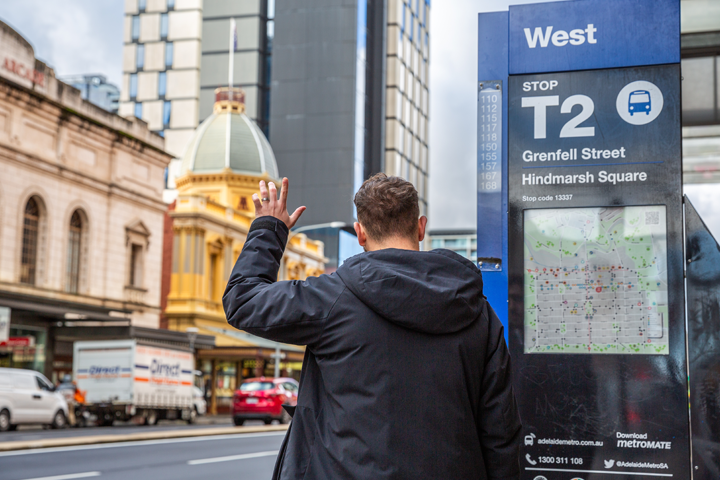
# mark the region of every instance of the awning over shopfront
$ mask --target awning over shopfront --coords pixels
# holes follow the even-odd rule
[[[13,297],[0,296],[0,306],[8,307],[15,311],[33,313],[39,316],[68,321],[85,320],[120,322],[129,322],[131,311],[124,309],[113,309],[100,306],[94,307],[83,304],[78,304],[70,302],[56,301],[50,303],[36,297],[24,296],[14,294]]]

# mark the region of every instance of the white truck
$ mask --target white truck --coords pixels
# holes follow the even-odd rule
[[[162,419],[182,419],[190,423],[194,422],[196,415],[193,400],[194,359],[192,353],[167,347],[159,347],[140,344],[135,340],[111,340],[107,341],[79,341],[74,343],[73,376],[79,389],[86,392],[86,409],[96,416],[100,425],[112,425],[114,420],[126,421],[134,417],[141,419],[144,424],[151,425]]]

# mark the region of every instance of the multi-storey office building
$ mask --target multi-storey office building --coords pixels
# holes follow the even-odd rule
[[[430,241],[432,249],[438,249],[442,248],[451,250],[472,261],[477,263],[477,234],[476,230],[459,230],[436,230],[429,232]]]
[[[167,151],[177,157],[181,156],[199,123],[212,114],[215,88],[228,85],[231,18],[237,25],[233,48],[233,84],[245,89],[247,114],[263,128],[267,128],[268,106],[268,0],[125,0],[125,11],[122,94],[119,113],[124,116],[133,115],[148,122],[150,129],[165,135]]]
[[[367,176],[381,171],[406,178],[415,184],[420,194],[422,214],[427,211],[428,120],[429,0],[276,0],[273,46],[270,121],[270,137],[280,170],[292,180],[291,203],[306,205],[308,209],[301,219],[302,225],[318,224],[336,221],[350,223],[354,220],[353,195]]]
[[[76,75],[61,77],[60,80],[80,90],[82,99],[86,100],[112,113],[118,114],[119,107],[120,89],[115,85],[107,82],[107,78],[103,75],[97,74],[87,74],[83,75]]]

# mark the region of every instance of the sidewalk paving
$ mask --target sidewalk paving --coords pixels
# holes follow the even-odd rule
[[[139,433],[94,435],[58,438],[41,439],[26,441],[12,441],[0,443],[0,452],[21,450],[98,444],[137,441],[207,436],[284,431],[288,430],[288,425],[264,425],[244,427],[228,426],[190,429],[184,430],[149,431]],[[206,417],[207,425],[227,424],[218,418]],[[218,423],[212,423],[214,419]]]

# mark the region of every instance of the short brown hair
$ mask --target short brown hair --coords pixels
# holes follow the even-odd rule
[[[387,238],[398,237],[415,238],[418,234],[418,221],[419,215],[418,194],[413,184],[399,177],[393,176],[389,177],[383,173],[378,173],[365,181],[355,195],[354,202],[357,209],[358,222],[366,229],[369,236],[376,241],[381,241]]]

